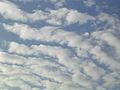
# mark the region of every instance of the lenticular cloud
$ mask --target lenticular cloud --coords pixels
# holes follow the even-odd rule
[[[119,35],[120,33],[120,22],[119,18],[115,16],[108,13],[103,12],[99,10],[101,7],[97,5],[95,0],[90,0],[80,1],[78,0],[79,4],[81,2],[86,9],[90,8],[96,11],[96,15],[89,14],[86,10],[85,12],[69,7],[69,4],[77,2],[73,0],[69,1],[61,0],[44,0],[46,1],[38,0],[39,1],[29,0],[24,1],[22,0],[1,0],[0,3],[0,35],[1,40],[0,45],[0,90],[119,90],[120,88],[120,39]],[[41,9],[37,8],[44,3],[46,5]],[[37,7],[35,7],[36,2],[38,2]],[[28,4],[32,6],[23,6]],[[34,10],[33,10],[29,7],[34,7]],[[51,5],[50,7],[48,3]]]

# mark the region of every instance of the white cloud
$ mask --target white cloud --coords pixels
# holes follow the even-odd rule
[[[47,55],[51,57],[55,57],[58,58],[58,61],[56,61],[62,65],[64,65],[68,68],[64,68],[64,70],[67,70],[74,74],[69,76],[61,71],[62,70],[63,70],[61,66],[60,67],[61,70],[60,71],[58,70],[54,71],[54,75],[52,71],[54,70],[50,69],[51,68],[53,67],[53,64],[48,63],[49,66],[46,66],[42,60],[42,62],[40,61],[42,65],[35,65],[40,63],[38,62],[29,60],[28,65],[33,64],[31,67],[32,70],[39,75],[38,71],[39,72],[41,72],[40,75],[45,76],[51,78],[55,77],[54,78],[54,80],[65,83],[62,85],[62,86],[58,84],[58,85],[60,88],[60,90],[64,88],[68,89],[69,87],[70,86],[65,86],[63,85],[70,82],[79,84],[71,87],[76,89],[80,88],[80,86],[86,87],[86,89],[84,88],[82,88],[86,90],[88,89],[92,89],[92,86],[97,85],[97,82],[91,81],[86,78],[88,75],[92,77],[92,80],[96,80],[100,79],[101,76],[105,74],[105,71],[102,69],[98,67],[92,62],[87,61],[87,62],[80,63],[80,62],[73,59],[72,58],[69,54],[70,51],[67,50],[60,47],[55,47],[40,45],[33,45],[29,47],[25,45],[16,43],[15,42],[11,42],[8,50],[11,53],[16,53],[20,55],[34,55],[39,56],[40,54]],[[52,84],[57,84],[55,83],[50,83],[52,82],[48,81],[44,84],[48,86],[48,88],[57,88],[55,87],[50,87],[51,85]],[[80,71],[82,68],[85,74],[81,73]],[[55,64],[54,64],[55,66],[57,65]]]
[[[113,33],[117,33],[120,32],[119,26],[120,28],[120,22],[119,18],[115,15],[111,15],[107,13],[103,12],[99,13],[101,14],[97,14],[99,15],[95,18],[97,18],[98,25],[104,23],[103,26],[97,27],[96,26],[97,31],[100,27],[100,31],[101,30],[107,31],[107,30]]]
[[[74,69],[75,67],[79,67],[79,62],[76,60],[75,60],[71,57],[69,52],[71,52],[69,50],[61,48],[62,47],[54,47],[41,45],[37,46],[38,45],[33,45],[30,47],[26,47],[28,46],[17,44],[19,43],[12,42],[11,44],[10,42],[10,46],[8,50],[8,51],[13,53],[17,53],[21,55],[34,55],[39,56],[41,54],[50,56],[56,58],[58,58],[58,62],[66,66],[67,67],[69,67],[69,69]],[[67,63],[68,62],[70,63]]]
[[[85,73],[93,78],[93,80],[96,80],[100,79],[101,76],[105,74],[105,71],[94,64],[93,62],[88,61],[86,62],[82,62],[84,63],[80,66],[83,68],[84,72]]]
[[[96,4],[95,0],[84,0],[83,2],[87,7],[91,7],[95,5],[96,5]]]
[[[63,7],[65,3],[65,0],[43,0],[45,1],[41,0],[37,0],[39,1],[46,2],[53,4],[55,7],[60,8],[58,7]],[[13,1],[19,2],[17,1],[27,3],[29,2],[33,2],[35,0],[15,0]],[[35,2],[36,2],[37,1],[35,1]]]
[[[45,1],[50,2],[54,5],[56,6],[54,7],[58,7],[58,8],[63,6],[65,2],[65,0],[47,0]]]
[[[3,24],[4,29],[17,35],[24,40],[23,42],[27,40],[42,41],[46,43],[46,44],[35,45],[31,45],[27,46],[27,45],[12,41],[6,42],[0,42],[0,44],[5,44],[0,46],[5,46],[0,52],[0,89],[23,90],[39,90],[43,88],[43,90],[51,90],[55,89],[60,90],[104,90],[111,89],[115,87],[119,87],[120,82],[119,79],[120,65],[119,61],[120,57],[119,56],[120,50],[119,46],[120,42],[119,40],[119,36],[115,36],[120,33],[119,27],[120,25],[119,19],[110,15],[105,13],[101,13],[97,16],[91,16],[86,13],[83,13],[73,9],[63,8],[58,8],[53,10],[49,9],[45,11],[40,10],[36,10],[35,9],[33,13],[29,13],[22,10],[18,6],[11,2],[6,0],[0,0],[0,15],[6,19],[16,20],[14,24]],[[35,21],[41,20],[50,24],[51,25],[68,25],[76,23],[82,24],[86,24],[90,21],[95,21],[96,27],[94,27],[96,31],[91,30],[89,34],[87,33],[79,35],[73,31],[69,31],[65,30],[60,27],[49,26],[45,26],[41,28],[32,28],[31,26],[27,25],[27,21],[32,21],[37,22]],[[47,1],[59,6],[60,7],[64,6],[65,0],[51,0]],[[85,0],[84,2],[87,6],[91,7],[95,5],[95,2],[92,0]],[[103,50],[104,48],[108,48],[104,45],[109,45],[109,48],[113,48],[112,50],[115,52],[113,56],[109,56],[109,52],[113,52],[109,50],[107,51]],[[100,24],[104,22],[105,25],[98,27],[97,28],[97,24]],[[26,23],[26,24],[16,23],[16,21],[21,21]],[[55,45],[49,45],[49,43],[53,43]],[[16,12],[13,15],[13,9]],[[102,66],[102,64],[106,65],[107,67]],[[109,73],[107,70],[110,69]]]
[[[80,73],[82,72],[76,72],[76,74],[74,74],[72,78],[74,82],[75,82],[80,85],[84,87],[86,87],[86,89],[90,89],[91,90],[94,85],[95,82],[93,82],[90,80],[87,79],[83,76],[84,75]]]
[[[10,55],[4,52],[0,52],[0,61],[3,62],[11,63],[12,61],[12,63],[24,65],[24,63],[27,61],[23,58],[19,57],[19,58],[20,59],[16,58],[18,59],[15,58],[18,57],[17,55]],[[10,60],[9,61],[9,59],[10,59]],[[24,61],[21,61],[22,60]]]
[[[93,32],[92,35],[94,38],[101,40],[105,42],[109,45],[114,48],[117,54],[118,58],[120,58],[119,55],[120,51],[120,47],[119,44],[120,46],[120,41],[116,36],[112,34],[111,29],[107,31],[101,31]]]
[[[0,1],[0,13],[5,19],[9,19],[13,20],[26,22],[29,21],[34,21],[43,20],[48,23],[54,25],[59,25],[70,24],[68,25],[75,23],[83,24],[86,23],[91,20],[94,20],[95,18],[85,13],[78,12],[77,10],[73,10],[65,8],[61,8],[54,10],[48,10],[47,12],[40,10],[34,10],[34,12],[33,13],[29,13],[22,10],[16,5],[14,3],[7,1]],[[14,15],[13,13],[14,10]]]
[[[38,29],[32,28],[29,26],[25,24],[14,23],[16,24],[12,25],[3,24],[4,28],[8,31],[16,34],[21,38],[27,40],[35,40],[47,42],[54,42],[58,43],[62,45],[67,44],[68,46],[75,47],[80,47],[86,49],[86,48],[90,48],[90,46],[88,45],[90,45],[89,41],[85,40],[87,41],[83,40],[83,37],[76,34],[77,33],[72,32],[68,32],[57,27],[46,26],[42,28]]]
[[[90,21],[94,21],[95,19],[95,18],[85,13],[79,12],[77,10],[64,8],[60,8],[57,10],[50,10],[50,18],[52,19],[48,19],[47,22],[54,25],[65,25],[63,24],[68,25],[76,23],[78,23],[81,24],[79,25],[84,24]]]
[[[103,77],[104,82],[105,80],[104,87],[108,88],[107,87],[111,88],[115,87],[119,87],[120,84],[119,79],[115,78],[120,76],[119,75],[119,74],[114,72],[112,73],[111,73]]]
[[[51,79],[59,82],[59,84],[57,83],[48,81],[44,82],[45,85],[48,90],[50,89],[57,88],[55,87],[51,88],[52,85],[56,85],[58,86],[60,90],[64,88],[69,89],[70,89],[71,81],[73,85],[71,88],[76,89],[81,88],[87,90],[92,90],[93,86],[95,86],[97,90],[101,89],[105,90],[105,88],[103,87],[107,87],[111,84],[107,84],[106,80],[106,84],[102,84],[105,85],[100,87],[98,87],[99,85],[96,81],[106,76],[107,75],[106,70],[106,68],[104,71],[102,67],[98,67],[96,64],[91,61],[91,58],[87,60],[87,62],[82,59],[88,55],[88,53],[89,53],[93,55],[92,59],[97,59],[98,63],[102,63],[108,66],[108,68],[112,70],[113,72],[117,72],[120,70],[119,66],[119,62],[113,58],[109,57],[106,52],[104,52],[98,42],[100,43],[100,40],[107,42],[110,45],[115,48],[118,48],[118,44],[115,44],[117,41],[119,44],[119,41],[109,30],[104,32],[105,31],[98,31],[91,33],[92,37],[89,37],[89,39],[85,38],[85,36],[80,36],[75,33],[66,31],[63,30],[58,27],[52,27],[48,26],[41,28],[36,29],[24,24],[15,23],[14,25],[10,25],[4,24],[4,28],[8,31],[12,32],[20,36],[20,38],[27,40],[40,40],[46,42],[55,42],[62,45],[67,44],[68,47],[72,47],[80,58],[76,57],[77,56],[72,57],[71,55],[71,51],[67,50],[69,49],[62,48],[58,46],[58,47],[42,45],[32,45],[29,47],[25,45],[16,43],[11,41],[10,46],[8,50],[10,54],[11,53],[12,53],[25,56],[28,55],[28,56],[32,55],[36,56],[31,60],[29,57],[29,62],[27,62],[27,65],[32,65],[29,70],[31,70],[38,75],[41,75]],[[59,65],[54,62],[54,63],[40,61],[36,61],[40,59],[36,58],[35,57],[41,57],[40,54],[45,55],[56,58],[58,59],[57,63],[58,63],[65,66],[66,67],[63,67]],[[72,73],[72,75],[70,74],[65,74],[65,71],[68,71]],[[92,42],[97,43],[94,45],[91,43]],[[92,78],[88,80],[88,76]],[[56,67],[56,70],[51,70]],[[81,72],[82,69],[84,73]],[[114,45],[112,42],[114,41]],[[61,82],[62,84],[61,86],[60,84]],[[74,84],[77,83],[77,85]],[[110,40],[108,39],[111,38]],[[101,39],[99,40],[96,39]]]
[[[93,54],[95,59],[96,59],[101,63],[106,65],[107,67],[108,65],[108,68],[113,70],[118,71],[120,70],[120,66],[119,68],[120,64],[118,61],[111,58],[103,51],[101,50],[100,46],[96,46],[92,49],[91,49],[90,53]]]
[[[5,1],[7,0],[3,1],[4,0],[1,1],[0,2],[0,13],[5,19],[9,19],[13,20],[26,22],[29,21],[30,21],[45,20],[47,17],[47,13],[44,12],[40,10],[38,11],[34,11],[34,13],[29,13],[22,10],[15,4],[9,1]],[[13,13],[14,10],[14,15]]]
[[[85,13],[81,13],[75,10],[72,10],[67,14],[66,19],[66,23],[69,24],[77,23],[78,21],[79,24],[83,24],[89,22],[87,21],[95,20],[95,18]]]
[[[62,75],[62,72],[59,72],[58,75],[56,70],[56,72],[52,71],[51,70],[46,68],[47,66],[54,65],[52,62],[51,65],[49,61],[42,60],[37,58],[36,59],[32,58],[26,58],[19,56],[11,54],[6,53],[2,53],[1,51],[0,56],[0,65],[2,73],[3,74],[5,75],[4,80],[5,84],[9,86],[9,87],[13,87],[20,88],[24,90],[25,88],[31,90],[32,90],[32,85],[37,88],[37,87],[42,86],[42,81],[41,83],[39,82],[43,79],[39,77],[39,78],[35,76],[36,75],[31,73],[36,73],[37,76],[37,73],[42,75],[47,78],[50,77],[52,81],[52,79],[59,80],[63,80],[62,79],[63,76]],[[34,64],[36,63],[36,65],[28,65],[31,64],[29,63]],[[24,82],[28,82],[30,84],[28,84]],[[59,79],[59,75],[61,78]],[[52,82],[51,80],[50,82]],[[17,83],[14,83],[15,82]]]
[[[26,17],[24,15],[23,11],[20,11],[22,10],[18,8],[18,6],[8,1],[5,0],[3,1],[4,0],[0,1],[0,13],[4,18],[8,19],[17,20],[26,21]],[[14,15],[13,13],[14,10]]]
[[[27,58],[20,56],[6,53],[2,52],[0,54],[0,62],[1,70],[4,75],[8,75],[5,77],[4,76],[5,81],[4,81],[7,86],[14,88],[28,89],[32,90],[34,88],[34,89],[40,87],[38,86],[42,86],[46,87],[47,90],[52,90],[53,88],[57,88],[54,85],[59,86],[57,87],[60,90],[67,88],[65,89],[70,89],[70,87],[71,85],[71,89],[76,89],[83,88],[83,89],[92,87],[90,82],[87,84],[84,83],[84,84],[80,81],[79,80],[75,81],[73,80],[77,77],[73,77],[70,75],[69,74],[67,75],[66,71],[63,71],[66,69],[62,69],[62,66],[59,66],[55,63],[48,60],[32,57]],[[83,77],[82,76],[80,80],[82,80],[84,82],[88,82],[87,80],[83,79]],[[42,80],[42,77],[46,78],[46,80]],[[76,81],[79,84],[77,85],[76,86]],[[76,75],[77,72],[73,74]],[[58,55],[57,57],[59,57],[59,52]],[[28,82],[29,84],[25,83]],[[69,66],[68,70],[70,68]],[[55,87],[50,87],[53,86],[54,86]],[[15,84],[13,83],[16,82]],[[3,84],[2,86],[4,87]],[[80,86],[82,85],[83,87]],[[17,49],[19,49],[18,47]],[[76,67],[75,65],[74,67]],[[34,87],[32,87],[33,85]],[[47,50],[47,47],[46,48]],[[54,52],[54,49],[53,50]],[[53,68],[55,69],[52,69]]]
[[[97,90],[108,90],[106,88],[98,86],[96,89]]]

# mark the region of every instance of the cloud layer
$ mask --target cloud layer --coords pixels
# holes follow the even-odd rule
[[[86,13],[81,12],[75,9],[71,9],[64,7],[65,0],[48,0],[49,3],[55,4],[56,9],[36,10],[32,11],[31,13],[21,9],[18,5],[12,2],[5,0],[0,0],[0,16],[4,19],[11,22],[1,22],[1,27],[5,31],[12,34],[17,36],[20,40],[27,41],[35,41],[40,43],[38,44],[27,45],[23,43],[13,41],[9,41],[1,42],[0,49],[0,90],[7,90],[118,90],[120,87],[120,46],[120,42],[118,34],[120,34],[120,20],[116,17],[108,14],[104,12],[100,12],[95,16],[90,15]],[[89,24],[93,30],[89,30],[83,33],[78,34],[77,32],[67,30],[62,26],[69,26],[74,27],[73,24],[76,24],[81,26]],[[90,8],[96,4],[94,0],[86,0],[82,3],[86,6]],[[34,23],[37,22],[44,22],[48,24],[41,27],[33,27],[28,23]],[[3,45],[5,48],[1,48],[1,45]],[[26,0],[25,4],[29,3]]]

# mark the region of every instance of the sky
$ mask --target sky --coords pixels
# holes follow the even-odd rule
[[[120,0],[0,0],[0,90],[120,90],[120,4],[119,6]]]

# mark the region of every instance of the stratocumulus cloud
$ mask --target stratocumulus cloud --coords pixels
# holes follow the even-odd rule
[[[69,1],[65,0],[43,0],[45,1],[40,0],[36,1],[32,0],[1,0],[0,3],[0,35],[0,41],[1,39],[0,46],[0,90],[119,90],[120,88],[120,39],[119,35],[120,33],[120,21],[118,17],[105,12],[99,11],[100,7],[95,0],[74,1],[74,0]],[[81,3],[87,9],[91,9],[95,10],[97,14],[94,13],[94,15],[88,11],[76,9],[78,8],[74,7],[73,9],[71,4],[77,2]],[[42,4],[47,6],[43,10]],[[30,7],[30,6],[26,4],[34,5]],[[38,5],[36,8],[35,5]],[[39,10],[37,7],[40,7]],[[21,7],[25,5],[25,7]]]

